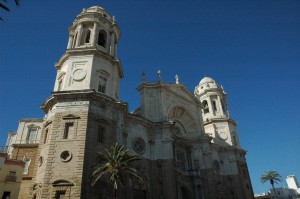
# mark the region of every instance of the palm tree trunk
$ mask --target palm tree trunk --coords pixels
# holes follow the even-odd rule
[[[114,189],[114,199],[117,199],[117,189]]]
[[[275,198],[278,199],[277,194],[275,190],[274,183],[272,185],[271,183],[273,191],[275,195]]]

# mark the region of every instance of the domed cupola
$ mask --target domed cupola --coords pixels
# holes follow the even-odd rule
[[[78,15],[73,24],[69,29],[69,40],[67,49],[85,48],[94,47],[101,51],[106,53],[112,56],[116,56],[116,44],[118,40],[120,35],[120,31],[115,21],[115,17],[111,15],[101,7],[97,6],[95,6],[85,9]]]
[[[203,118],[206,120],[212,118],[222,118],[227,117],[227,110],[226,95],[227,95],[221,86],[213,79],[209,77],[204,77],[199,83],[199,85],[195,87],[195,89],[194,93],[198,99],[200,99],[201,102],[203,106]]]
[[[214,90],[219,90],[219,91],[224,93],[225,94],[226,94],[222,87],[223,86],[221,86],[213,79],[209,77],[204,77],[199,83],[199,84],[195,89],[195,93],[198,93],[196,94],[201,95],[205,93],[206,92]]]
[[[222,146],[235,146],[240,147],[237,132],[236,126],[236,122],[230,118],[228,109],[227,104],[227,95],[222,86],[213,79],[209,77],[204,77],[195,88],[194,95],[201,101],[202,105],[202,114],[204,122],[204,126],[205,132],[213,138],[213,142],[218,144]]]
[[[56,80],[54,88],[54,92],[69,91],[81,91],[94,90],[114,99],[119,99],[119,80],[123,77],[123,73],[120,61],[116,56],[117,45],[120,35],[120,30],[116,23],[115,17],[111,15],[101,7],[97,6],[94,6],[89,8],[83,9],[74,21],[72,26],[69,29],[69,39],[66,52],[60,59],[56,65],[57,73]]]

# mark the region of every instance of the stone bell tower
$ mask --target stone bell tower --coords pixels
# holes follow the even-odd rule
[[[30,192],[31,198],[99,198],[102,192],[99,190],[91,189],[90,182],[91,168],[95,163],[98,152],[109,146],[114,142],[120,140],[123,124],[123,114],[125,114],[127,109],[127,105],[119,102],[119,81],[124,76],[119,59],[117,57],[117,45],[120,35],[120,31],[115,18],[102,8],[98,6],[94,6],[83,10],[77,17],[73,24],[69,29],[69,39],[67,49],[65,53],[59,60],[55,66],[57,71],[53,93],[44,103],[41,107],[45,113],[43,128],[38,151],[40,155],[36,160],[33,182]]]
[[[196,96],[201,102],[203,106],[202,114],[203,116],[205,132],[210,136],[213,137],[213,142],[220,145],[225,147],[228,146],[235,146],[239,148],[240,146],[237,133],[236,126],[236,122],[230,118],[227,103],[227,94],[224,90],[222,86],[221,86],[213,79],[209,77],[204,77],[200,82],[198,86],[196,87],[194,92]]]
[[[119,81],[123,74],[120,62],[117,58],[116,54],[117,48],[117,44],[120,35],[120,31],[115,21],[115,17],[106,12],[103,8],[96,6],[84,10],[77,17],[73,24],[69,29],[69,40],[66,53],[64,54],[56,65],[57,73],[54,91],[86,90],[91,89],[104,94],[114,99],[118,99],[119,93]]]

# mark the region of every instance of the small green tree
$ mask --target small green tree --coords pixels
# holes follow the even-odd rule
[[[280,182],[282,181],[281,178],[280,174],[278,172],[274,171],[266,171],[261,177],[260,179],[262,183],[266,183],[264,182],[269,181],[272,186],[272,188],[276,198],[277,198],[277,194],[274,187],[274,183]]]
[[[93,167],[92,176],[91,186],[93,186],[101,179],[106,181],[112,184],[114,192],[114,198],[117,199],[117,191],[119,187],[124,185],[123,179],[127,176],[133,177],[139,180],[143,181],[141,174],[132,166],[132,162],[137,161],[135,160],[140,160],[140,156],[129,154],[129,151],[124,148],[125,147],[116,143],[111,146],[110,150],[105,149],[105,153],[99,152],[97,158],[97,164]]]

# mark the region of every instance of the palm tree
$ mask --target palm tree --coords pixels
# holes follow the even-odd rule
[[[276,198],[277,198],[277,195],[274,187],[274,183],[280,182],[282,181],[281,177],[279,173],[275,171],[266,171],[261,177],[260,179],[262,183],[266,183],[264,182],[269,181],[272,186],[272,188]]]
[[[2,0],[2,2],[5,2],[3,3],[0,2],[0,8],[4,10],[9,12],[10,10],[4,3],[7,3],[7,0]],[[19,7],[20,1],[20,0],[14,0],[14,1],[17,7],[18,5]],[[1,16],[0,18],[1,22],[3,20]]]
[[[127,176],[133,177],[141,181],[143,180],[141,174],[133,167],[131,163],[142,158],[136,155],[129,154],[129,151],[124,148],[125,147],[116,143],[111,146],[110,150],[105,149],[105,153],[99,152],[97,158],[97,163],[94,167],[92,173],[92,179],[91,186],[93,186],[101,179],[106,181],[113,185],[114,194],[114,198],[117,199],[117,192],[119,185],[122,186],[124,185],[123,179]]]

